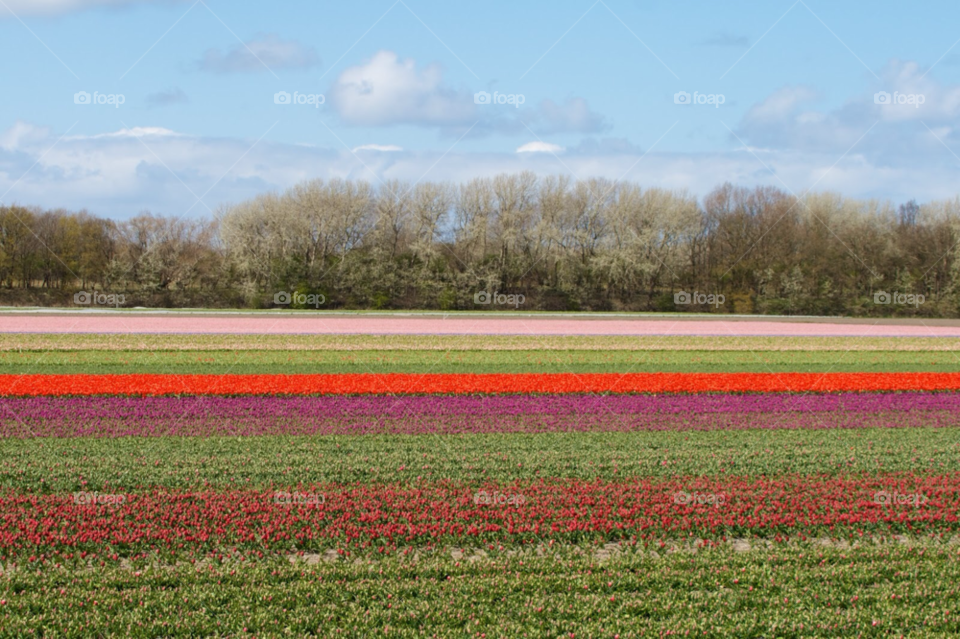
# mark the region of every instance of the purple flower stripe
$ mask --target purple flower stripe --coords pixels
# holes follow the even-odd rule
[[[163,436],[404,433],[408,434],[451,433],[617,431],[862,428],[867,427],[960,427],[960,393],[905,393],[655,395],[569,395],[289,397],[48,397],[0,398],[0,437]]]

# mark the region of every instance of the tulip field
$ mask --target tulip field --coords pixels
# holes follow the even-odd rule
[[[944,325],[929,333],[911,325],[899,335],[888,326],[775,322],[458,318],[454,334],[439,319],[367,319],[327,324],[304,316],[225,318],[218,333],[216,316],[65,318],[0,317],[0,637],[40,636],[597,637],[945,637],[960,635],[960,331]]]

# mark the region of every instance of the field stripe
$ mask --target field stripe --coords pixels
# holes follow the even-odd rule
[[[671,373],[591,374],[353,374],[331,375],[82,375],[0,375],[0,396],[77,395],[293,395],[523,393],[605,393],[801,392],[886,391],[931,391],[960,390],[960,373]]]
[[[69,315],[69,321],[62,315],[0,315],[0,333],[151,334],[269,334],[460,335],[566,335],[649,336],[672,335],[695,336],[785,336],[960,337],[960,325],[864,322],[860,323],[833,323],[822,321],[799,321],[687,319],[682,316],[653,319],[574,319],[500,316],[492,317],[477,316],[440,318],[433,317],[312,315],[212,316],[118,314],[114,315]]]
[[[715,538],[723,536],[772,536],[784,533],[813,534],[848,529],[878,533],[927,531],[946,532],[960,530],[960,475],[945,474],[920,477],[886,473],[859,477],[684,477],[616,482],[545,478],[533,481],[468,485],[457,482],[425,482],[419,485],[293,485],[262,492],[242,489],[232,491],[160,489],[126,492],[86,491],[70,494],[0,493],[7,526],[0,533],[0,552],[84,548],[102,550],[110,544],[145,550],[157,547],[167,550],[183,543],[202,548],[243,547],[286,549],[317,550],[346,547],[359,550],[374,542],[392,547],[478,540],[513,541],[650,538],[684,536],[692,532]],[[38,520],[58,524],[36,526]],[[377,503],[376,517],[369,511]]]

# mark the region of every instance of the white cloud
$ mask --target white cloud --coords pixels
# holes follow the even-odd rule
[[[354,148],[352,152],[365,151],[390,152],[396,152],[403,151],[403,148],[395,145],[366,144]]]
[[[475,120],[476,108],[471,94],[452,90],[443,84],[441,68],[435,64],[418,69],[413,59],[400,60],[395,52],[379,51],[366,63],[345,69],[336,80],[330,90],[330,103],[344,122],[352,125],[385,126],[404,124],[435,126],[468,125]]]
[[[886,121],[919,120],[930,122],[956,121],[960,116],[960,85],[946,86],[936,81],[931,75],[927,75],[916,62],[893,60],[887,65],[882,75],[883,89],[892,95],[896,92],[902,94],[923,95],[923,104],[918,105],[908,104],[891,104],[879,109],[881,117]]]
[[[805,86],[788,86],[778,90],[750,109],[746,115],[746,119],[761,122],[769,121],[780,122],[785,118],[790,117],[801,104],[817,99],[819,95],[813,88]]]
[[[51,135],[49,128],[38,127],[26,122],[18,120],[15,124],[0,135],[0,147],[9,150],[13,150],[21,146],[29,146],[35,143],[43,141]]]
[[[133,127],[131,128],[124,128],[117,131],[84,136],[85,135],[70,136],[64,139],[75,140],[92,140],[104,138],[138,138],[151,136],[155,137],[160,136],[182,136],[179,133],[162,127]]]
[[[564,151],[563,147],[558,145],[541,141],[535,141],[524,144],[516,149],[516,153],[560,153]]]
[[[828,110],[811,109],[811,102],[820,98],[816,91],[806,86],[783,87],[749,110],[735,132],[748,146],[816,153],[834,153],[836,158],[849,151],[862,154],[877,166],[934,166],[944,163],[955,164],[955,158],[944,146],[960,151],[960,85],[948,85],[941,83],[915,63],[893,60],[883,70],[880,83],[847,99],[841,106]],[[896,94],[923,96],[922,104],[876,104],[875,93],[884,91],[892,97]]]
[[[485,153],[448,151],[446,146],[423,152],[367,152],[360,161],[348,150],[250,140],[194,137],[159,127],[146,126],[93,135],[67,137],[57,143],[60,134],[22,121],[0,134],[0,194],[11,189],[2,202],[77,210],[85,207],[95,214],[124,219],[145,209],[169,215],[207,216],[221,203],[238,201],[266,191],[282,189],[307,179],[336,177],[370,181],[387,180],[465,181],[477,177],[530,170],[542,175],[565,173],[581,179],[595,176],[638,181],[642,186],[684,189],[701,196],[726,181],[744,185],[782,186],[778,178],[797,194],[817,183],[816,190],[832,190],[851,197],[889,197],[896,202],[952,198],[958,193],[955,163],[880,165],[855,150],[837,163],[838,153],[753,149],[776,176],[769,172],[748,150],[721,153],[697,154],[651,152],[646,156],[622,142],[577,147],[562,155],[562,161],[546,150],[551,144],[523,145],[540,151]],[[203,194],[216,183],[203,204],[197,204],[193,193]]]
[[[439,129],[444,135],[458,138],[469,130],[470,137],[482,137],[495,133],[514,135],[525,133],[528,127],[538,134],[571,133],[596,133],[609,128],[604,118],[591,110],[584,98],[574,97],[558,103],[546,98],[535,108],[517,108],[511,104],[476,104],[473,91],[455,90],[444,83],[442,69],[434,63],[419,68],[413,59],[401,59],[393,51],[379,51],[367,62],[344,70],[327,93],[329,101],[344,123],[359,126],[377,126],[412,125]]]
[[[320,59],[314,48],[305,46],[294,40],[282,40],[274,32],[234,46],[225,54],[217,49],[208,49],[198,64],[199,68],[207,72],[223,73],[254,72],[285,69],[304,69],[319,66]]]

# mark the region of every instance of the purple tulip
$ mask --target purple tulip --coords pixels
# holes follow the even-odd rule
[[[623,395],[312,396],[308,397],[48,397],[0,398],[0,437],[156,436],[277,435],[396,433],[412,434],[435,433],[716,430],[721,429],[809,429],[879,427],[960,427],[960,393],[909,392],[905,393],[769,394]]]

